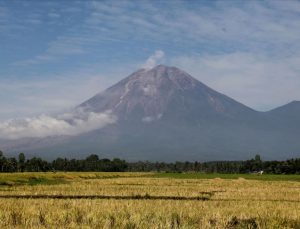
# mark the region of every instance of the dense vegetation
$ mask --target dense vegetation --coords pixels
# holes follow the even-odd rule
[[[166,172],[192,172],[215,173],[250,173],[260,171],[264,171],[265,173],[278,174],[300,174],[300,158],[292,159],[284,161],[262,161],[259,155],[256,155],[254,159],[243,161],[223,161],[205,162],[201,163],[196,161],[194,162],[177,162],[173,163],[141,161],[137,162],[129,162],[116,158],[112,160],[104,158],[105,159],[100,159],[97,155],[93,154],[83,159],[76,159],[58,158],[50,162],[44,160],[40,158],[36,157],[26,160],[25,155],[21,152],[17,158],[6,158],[0,150],[0,172],[21,172],[28,171],[26,172],[67,171],[92,171],[115,172],[123,172],[127,171],[132,172],[147,172],[151,171]]]
[[[254,159],[243,161],[216,161],[200,163],[201,162],[182,162],[168,163],[158,162],[154,163],[148,162],[144,162],[128,163],[128,171],[156,171],[179,172],[187,172],[192,171],[196,172],[213,173],[251,173],[260,171],[264,171],[264,173],[277,174],[300,174],[300,158],[285,160],[287,161],[262,161],[259,155],[256,155]]]

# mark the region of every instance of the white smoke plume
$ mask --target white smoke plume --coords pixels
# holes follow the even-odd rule
[[[109,111],[98,113],[81,111],[77,110],[76,112],[71,113],[65,113],[60,115],[54,116],[45,115],[45,114],[35,117],[31,118],[17,119],[5,121],[0,123],[0,138],[5,139],[17,139],[27,137],[38,137],[38,138],[50,136],[67,135],[75,135],[97,129],[101,128],[109,124],[115,123],[118,119]]]
[[[149,57],[142,67],[142,68],[147,69],[147,70],[152,68],[156,66],[158,62],[159,62],[163,59],[165,55],[163,51],[161,50],[156,50],[154,54]]]

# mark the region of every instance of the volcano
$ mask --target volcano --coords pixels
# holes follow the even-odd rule
[[[108,112],[116,117],[116,121],[100,128],[73,136],[55,136],[44,138],[24,139],[14,140],[7,143],[0,142],[8,150],[14,152],[18,151],[27,152],[48,158],[53,158],[58,156],[79,157],[92,153],[96,153],[104,157],[120,157],[131,161],[141,160],[174,161],[179,160],[183,161],[190,160],[234,160],[247,159],[258,153],[266,159],[283,159],[300,156],[300,128],[295,128],[300,126],[300,102],[295,102],[268,112],[262,112],[256,111],[238,102],[231,98],[212,89],[178,68],[159,65],[151,69],[140,69],[111,87],[84,102],[73,109],[74,114],[80,111],[98,113]]]

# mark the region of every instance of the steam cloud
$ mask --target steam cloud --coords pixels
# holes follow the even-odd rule
[[[0,123],[0,138],[7,139],[17,139],[25,137],[42,137],[62,135],[75,135],[97,129],[101,128],[109,124],[115,123],[118,119],[110,112],[112,111],[107,111],[102,113],[86,112],[78,109],[75,113],[65,113],[54,117],[47,115],[41,115],[33,118],[15,119]]]
[[[154,54],[150,56],[144,64],[143,67],[145,69],[150,69],[156,66],[158,62],[162,60],[165,54],[164,53],[162,50],[156,50]]]

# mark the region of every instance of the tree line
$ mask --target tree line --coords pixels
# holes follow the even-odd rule
[[[232,161],[190,162],[176,162],[172,163],[160,162],[151,162],[147,161],[129,162],[116,158],[112,159],[112,160],[105,158],[100,159],[98,155],[92,154],[83,159],[76,159],[58,158],[50,162],[37,157],[33,157],[27,160],[23,153],[20,153],[17,158],[13,157],[9,158],[5,157],[2,151],[0,151],[0,172],[26,172],[69,171],[80,171],[125,172],[148,172],[152,171],[163,172],[191,172],[214,173],[251,173],[261,171],[272,174],[300,174],[300,158],[291,159],[283,161],[262,161],[259,155],[256,155],[253,159],[242,161]]]

